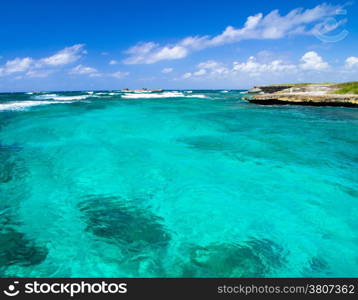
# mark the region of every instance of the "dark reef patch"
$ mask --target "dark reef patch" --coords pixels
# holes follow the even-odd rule
[[[313,257],[310,262],[310,266],[311,270],[312,270],[316,272],[322,272],[322,271],[327,269],[328,267],[327,263],[323,258],[317,257]]]
[[[16,264],[23,266],[28,266],[35,265],[40,263],[46,258],[48,253],[46,248],[37,246],[34,241],[27,239],[24,234],[13,229],[10,228],[5,230],[1,230],[0,235],[0,267]]]
[[[194,137],[190,137],[178,139],[177,141],[181,143],[185,143],[188,147],[195,149],[210,151],[234,151],[238,147],[232,142],[228,141],[223,137],[215,137],[215,138],[208,136],[196,136]]]
[[[0,163],[0,183],[6,183],[10,182],[13,178],[14,168],[15,170],[15,164],[10,162],[8,162],[2,161],[4,162]],[[0,154],[0,158],[1,160],[1,156]]]
[[[266,276],[276,269],[283,267],[286,261],[284,249],[270,240],[264,239],[262,240],[251,240],[243,244],[234,244],[224,243],[212,244],[205,247],[197,246],[189,247],[189,259],[188,263],[182,265],[182,272],[181,276],[188,277],[262,277]]]
[[[98,196],[97,198],[92,196],[90,199],[80,202],[79,207],[82,213],[87,226],[86,230],[100,237],[104,238],[108,242],[113,243],[130,252],[138,253],[145,250],[165,247],[169,243],[170,235],[162,224],[162,219],[149,211],[135,206],[129,206],[125,200],[119,197],[108,197]]]
[[[1,207],[0,218],[0,275],[1,277],[8,266],[17,265],[25,267],[39,264],[46,259],[48,252],[47,248],[39,245],[33,240],[27,238],[25,234],[15,229],[18,224],[10,214],[8,208]]]
[[[106,108],[106,105],[104,104],[95,104],[91,103],[91,105],[85,106],[85,110],[89,111],[94,110],[102,110]]]
[[[310,276],[319,277],[325,277],[333,275],[331,274],[328,262],[322,257],[317,256],[313,256],[310,260],[309,259],[308,266],[304,268],[303,272],[303,276],[306,277]]]
[[[0,183],[7,183],[13,179],[15,171],[16,165],[11,159],[14,152],[20,151],[21,149],[22,148],[16,145],[9,145],[11,146],[0,144]]]

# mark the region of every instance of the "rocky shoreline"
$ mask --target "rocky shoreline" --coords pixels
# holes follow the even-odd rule
[[[312,85],[308,84],[299,86],[291,85],[258,86],[248,92],[251,94],[244,100],[246,100],[252,103],[263,105],[280,105],[286,104],[318,106],[333,106],[354,107],[358,107],[358,95],[354,94],[339,94],[334,93],[335,89],[335,85],[330,84]]]

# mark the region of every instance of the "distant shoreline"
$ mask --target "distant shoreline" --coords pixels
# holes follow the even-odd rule
[[[320,106],[333,106],[354,107],[358,107],[358,82],[346,82],[348,83],[335,84],[331,83],[317,84],[303,83],[305,84],[281,84],[262,86],[257,86],[247,92],[251,95],[245,98],[249,102],[262,105],[275,105],[290,104],[297,105]]]

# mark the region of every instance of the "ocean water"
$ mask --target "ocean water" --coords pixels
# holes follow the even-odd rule
[[[0,94],[0,276],[39,277],[315,277],[358,276],[358,110],[351,108],[284,106],[260,106],[242,101],[243,91],[168,91],[152,95],[102,91],[98,92],[65,92]]]

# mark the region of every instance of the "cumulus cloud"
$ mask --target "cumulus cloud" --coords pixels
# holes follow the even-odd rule
[[[350,56],[352,57],[348,57],[345,61],[345,67],[349,69],[358,68],[358,57]]]
[[[77,44],[70,47],[67,47],[53,55],[46,58],[41,59],[38,64],[43,64],[51,66],[59,66],[69,64],[74,62],[81,58],[81,54],[85,54],[85,50],[83,50],[84,44]]]
[[[76,75],[87,75],[90,77],[111,77],[119,79],[121,79],[129,75],[129,72],[119,71],[112,73],[102,73],[100,72],[96,69],[92,67],[81,65],[77,65],[76,67],[72,68],[69,72],[69,74]]]
[[[206,74],[208,72],[204,69],[201,69],[195,72],[194,73],[193,75],[196,76],[201,76]]]
[[[317,54],[316,52],[312,51],[311,51],[304,54],[301,59],[302,63],[300,66],[303,70],[325,70],[329,68],[329,64],[327,62],[323,61],[322,57]]]
[[[202,69],[205,70],[205,73],[201,72],[202,74],[199,75],[203,75],[209,73],[212,75],[216,75],[214,74],[221,75],[226,74],[230,71],[221,63],[213,60],[208,60],[208,61],[200,63],[196,66],[199,68],[199,72],[201,68]]]
[[[165,74],[170,73],[173,71],[173,68],[164,68],[164,70],[163,68],[161,72]]]
[[[118,61],[114,60],[110,60],[109,64],[111,65],[115,65],[118,64]]]
[[[262,63],[257,61],[256,57],[252,56],[247,59],[248,60],[242,62],[234,61],[230,67],[225,66],[223,63],[211,60],[197,64],[198,70],[194,72],[186,73],[181,77],[184,79],[188,79],[194,76],[205,76],[213,78],[220,78],[233,76],[237,76],[240,74],[244,74],[251,77],[258,76],[271,73],[281,74],[285,72],[294,72],[297,70],[297,66],[293,64],[283,62],[282,60],[274,60],[270,62],[266,63]]]
[[[84,66],[80,64],[73,68],[69,71],[69,74],[77,74],[81,75],[85,74],[86,75],[98,73],[97,69],[88,66]]]
[[[53,74],[54,70],[29,70],[26,74],[27,77],[32,78],[43,78],[48,77],[52,72]]]
[[[82,57],[86,52],[84,49],[84,44],[77,44],[63,49],[54,54],[54,55],[39,59],[34,59],[30,57],[21,58],[17,58],[8,61],[2,66],[0,66],[0,76],[7,76],[13,74],[17,74],[15,79],[32,78],[42,78],[46,77],[62,68],[64,66],[72,64],[82,58]],[[110,73],[101,72],[95,68],[81,64],[78,64],[66,72],[71,75],[85,75],[91,77],[111,77],[121,79],[129,75],[129,72],[121,71]],[[117,64],[117,61],[113,60],[109,63],[113,65]]]
[[[34,59],[30,57],[20,58],[16,58],[12,60],[7,61],[0,69],[0,76],[10,75],[14,73],[25,72],[28,77],[46,77],[54,71],[48,70],[40,70],[46,68],[54,68],[69,64],[74,62],[81,58],[81,56],[86,52],[83,48],[85,44],[77,44],[70,47],[66,47],[55,54],[51,56],[40,59]]]
[[[5,75],[9,75],[15,73],[28,71],[34,61],[32,58],[28,57],[25,58],[16,58],[12,60],[6,62],[4,66],[0,68],[0,75],[5,76]]]
[[[215,69],[221,65],[222,64],[218,62],[213,60],[209,60],[205,62],[203,62],[198,64],[198,68],[209,69]]]
[[[190,79],[188,78],[192,77],[192,73],[190,72],[186,72],[188,73],[183,74],[182,78],[185,79]]]
[[[274,60],[269,63],[259,63],[254,56],[252,56],[245,62],[234,62],[233,65],[233,71],[248,73],[251,76],[258,76],[265,72],[268,73],[281,72],[292,71],[296,69],[296,65],[284,63],[282,60]]]
[[[161,47],[157,44],[152,42],[143,43],[133,47],[127,50],[126,53],[131,55],[130,57],[124,60],[124,63],[129,64],[140,64],[138,63],[151,64],[163,60],[168,60],[179,59],[184,57],[188,55],[188,51],[185,47],[178,45]]]
[[[222,33],[213,37],[207,36],[193,36],[187,37],[175,44],[163,46],[153,42],[140,43],[130,48],[125,52],[130,56],[123,62],[127,64],[151,64],[163,60],[167,60],[180,59],[186,57],[189,53],[210,47],[214,47],[250,39],[278,39],[293,35],[311,35],[317,32],[317,28],[321,28],[325,18],[336,15],[337,11],[342,6],[335,6],[326,4],[322,4],[310,9],[306,9],[298,8],[291,11],[288,14],[281,16],[278,10],[274,10],[265,16],[261,13],[248,17],[242,28],[236,28],[232,26],[228,26]],[[325,30],[333,30],[333,27],[328,29]]]
[[[316,52],[311,51],[304,54],[297,63],[286,62],[281,59],[273,59],[270,61],[259,61],[256,56],[251,56],[245,61],[234,61],[231,65],[227,66],[220,62],[211,60],[199,63],[196,67],[197,71],[188,72],[182,75],[181,79],[193,79],[197,80],[199,76],[206,79],[241,78],[246,78],[251,77],[256,79],[263,78],[274,78],[284,80],[289,76],[296,77],[306,74],[304,73],[308,70],[316,71],[317,75],[321,70],[329,70],[330,68],[329,64],[322,59]],[[358,64],[358,58],[353,59],[349,58],[346,61],[346,65]]]

